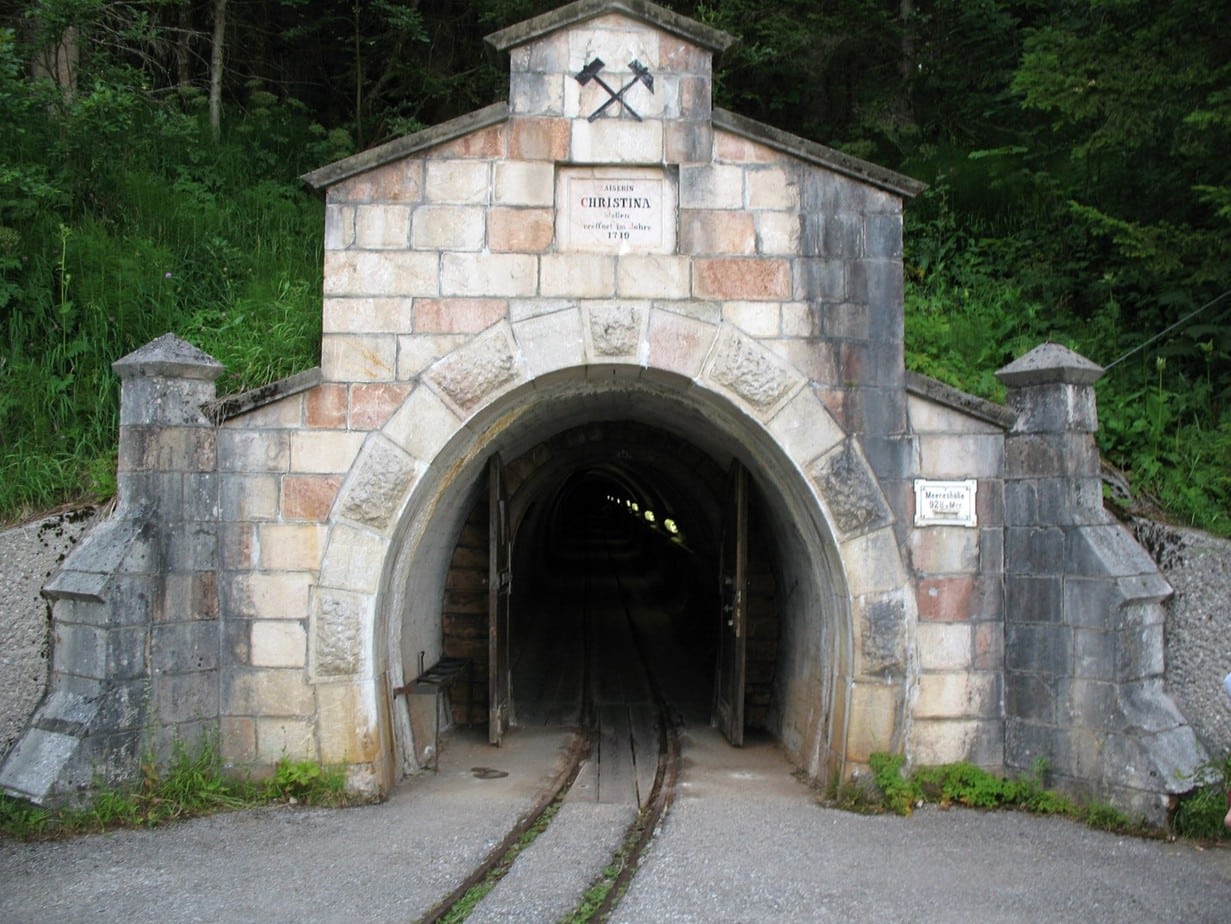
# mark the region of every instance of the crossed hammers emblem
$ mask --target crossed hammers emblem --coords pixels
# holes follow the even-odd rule
[[[595,57],[574,77],[583,86],[593,81],[603,88],[610,97],[589,116],[588,120],[592,122],[601,117],[607,109],[616,104],[624,111],[638,121],[642,121],[641,117],[629,104],[624,95],[638,83],[643,83],[653,94],[654,80],[648,69],[635,59],[628,65],[634,76],[618,90],[613,89],[599,74],[605,65],[601,59]]]

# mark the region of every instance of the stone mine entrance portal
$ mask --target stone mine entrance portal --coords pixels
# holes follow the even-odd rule
[[[647,661],[673,711],[691,723],[715,722],[735,745],[749,732],[765,731],[786,742],[801,764],[829,773],[841,759],[843,742],[831,740],[830,719],[840,672],[849,663],[849,611],[834,542],[810,488],[788,456],[723,396],[681,386],[679,377],[630,368],[595,377],[593,368],[579,367],[521,387],[496,401],[487,418],[500,424],[456,434],[416,486],[398,529],[381,609],[391,658],[381,669],[393,691],[439,660],[464,659],[470,670],[451,687],[451,720],[460,725],[486,725],[493,743],[527,725],[581,725],[624,693],[621,685]],[[430,763],[434,716],[416,716],[393,696],[390,711],[399,763],[406,771]]]
[[[170,334],[115,363],[122,385],[118,507],[48,582],[55,636],[49,693],[0,770],[0,788],[37,800],[74,799],[95,783],[136,778],[144,754],[170,755],[179,741],[216,737],[229,764],[263,773],[286,757],[346,766],[351,788],[377,795],[432,762],[435,732],[450,721],[486,724],[494,741],[528,723],[583,721],[592,710],[647,691],[614,684],[645,651],[686,719],[718,722],[729,739],[765,728],[803,771],[826,782],[850,776],[883,751],[929,765],[964,760],[992,770],[1027,771],[1044,758],[1058,784],[1157,820],[1201,760],[1194,736],[1162,688],[1164,581],[1144,551],[1102,508],[1093,385],[1101,369],[1052,343],[998,371],[1008,403],[996,406],[904,370],[902,211],[919,182],[712,106],[712,62],[734,39],[643,0],[582,0],[487,37],[511,69],[508,100],[318,169],[303,179],[326,196],[321,366],[250,394],[215,399],[219,363]],[[469,664],[452,688],[453,716],[406,688],[434,668]]]

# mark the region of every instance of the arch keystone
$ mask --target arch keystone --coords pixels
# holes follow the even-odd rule
[[[585,309],[586,319],[585,330],[587,341],[587,354],[591,362],[602,360],[608,361],[620,358],[635,359],[644,340],[649,313],[646,307],[632,304],[604,304],[590,306]]]

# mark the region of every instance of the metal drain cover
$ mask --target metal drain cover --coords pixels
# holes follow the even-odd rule
[[[473,767],[471,771],[475,778],[483,780],[504,778],[508,776],[508,772],[501,770],[488,767]]]

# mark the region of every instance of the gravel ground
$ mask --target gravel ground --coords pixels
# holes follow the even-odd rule
[[[1066,820],[1015,813],[927,807],[909,817],[857,815],[821,807],[805,787],[791,778],[775,747],[766,744],[735,751],[708,729],[693,730],[685,743],[686,768],[673,810],[658,834],[614,919],[619,922],[902,921],[987,922],[1052,921],[1110,922],[1231,921],[1231,850],[1124,837],[1095,831]]]
[[[1231,919],[1231,850],[1108,835],[1061,819],[1006,813],[924,809],[908,818],[854,815],[820,807],[770,743],[730,749],[708,728],[693,728],[685,735],[685,763],[675,802],[616,915],[621,922],[942,921],[1221,922]],[[477,742],[453,741],[442,751],[442,771],[410,782],[383,805],[343,810],[278,808],[216,816],[152,831],[130,831],[45,844],[0,843],[0,922],[411,922],[455,886],[502,837],[558,768],[568,736],[517,731],[497,751]],[[585,886],[597,856],[590,831],[603,828],[600,815],[577,810],[564,817],[575,824],[544,834],[542,848],[560,850],[561,862],[544,864],[552,878],[584,853]],[[503,920],[554,920],[558,909],[535,898],[544,883],[530,880],[520,898],[511,879],[491,912]],[[505,770],[509,777],[485,780],[471,771],[476,765]],[[606,831],[621,827],[623,818],[609,818]]]

